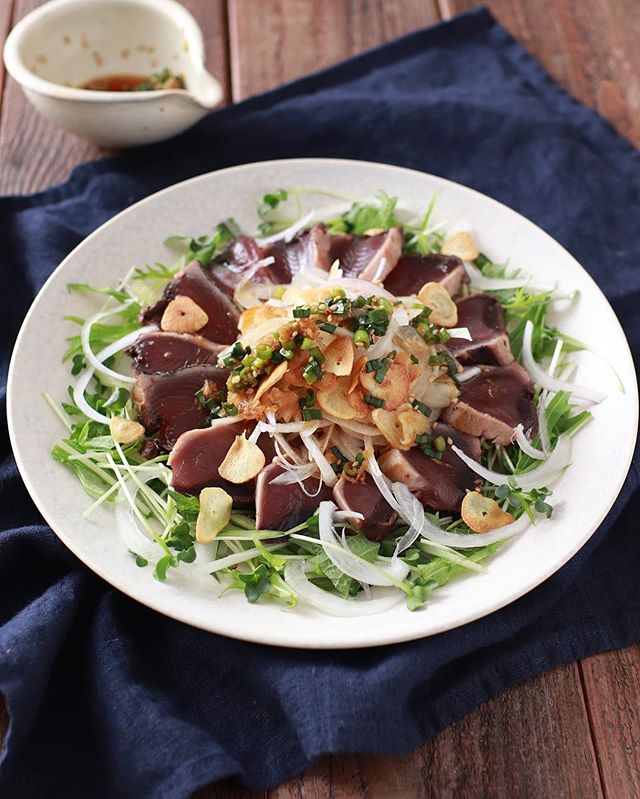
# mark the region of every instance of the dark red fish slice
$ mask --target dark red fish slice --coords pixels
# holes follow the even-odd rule
[[[533,400],[534,386],[527,372],[515,361],[508,366],[481,366],[479,374],[461,384],[458,402],[448,407],[443,413],[443,419],[461,431],[488,439],[502,445],[509,444],[513,438],[515,426],[521,423],[527,436],[537,432],[537,413]]]
[[[222,488],[234,499],[234,505],[241,507],[251,507],[255,501],[256,480],[237,485],[220,478],[218,469],[238,434],[254,429],[254,422],[240,421],[238,422],[185,432],[176,443],[172,451],[168,462],[172,469],[172,487],[177,491],[188,494],[197,494],[205,487],[209,486]],[[257,443],[264,452],[267,464],[271,462],[276,453],[269,437],[262,434]]]
[[[271,480],[283,473],[284,469],[275,462],[266,466],[256,479],[255,503],[256,507],[256,528],[264,530],[287,530],[303,522],[315,513],[320,502],[333,499],[331,489],[323,484],[316,496],[308,496],[298,483],[284,484],[272,484]],[[306,490],[312,495],[318,490],[318,479],[308,478],[304,482]]]
[[[159,324],[168,302],[180,295],[190,297],[209,317],[206,325],[197,331],[198,334],[221,344],[230,344],[236,340],[238,333],[237,325],[239,317],[239,311],[231,300],[213,281],[198,262],[194,261],[176,275],[166,286],[163,299],[141,312],[140,319],[143,324],[155,323]]]
[[[199,336],[158,331],[142,334],[126,352],[132,359],[134,371],[138,373],[151,374],[171,373],[190,366],[207,364],[212,365],[217,365],[218,355],[225,347]]]
[[[381,470],[393,481],[403,483],[425,506],[434,510],[446,512],[459,512],[466,491],[475,489],[478,481],[477,475],[465,465],[448,446],[440,461],[427,456],[418,447],[408,451],[390,450],[381,456],[379,461]],[[432,432],[434,436],[443,436],[447,441],[451,440],[469,456],[479,461],[481,451],[479,439],[459,432],[446,425],[436,423]]]
[[[339,508],[363,514],[365,520],[353,520],[353,524],[363,532],[371,540],[380,541],[390,533],[397,520],[397,514],[386,501],[377,487],[371,476],[367,474],[364,481],[355,483],[341,477],[333,489],[333,497]]]
[[[209,411],[201,405],[195,395],[204,385],[207,380],[221,388],[225,386],[229,371],[212,366],[192,366],[171,374],[142,374],[137,378],[132,394],[140,420],[149,435],[155,436],[158,444],[169,451],[183,432],[199,427],[207,418]]]
[[[508,365],[513,359],[509,339],[505,327],[503,310],[497,298],[481,293],[475,293],[456,302],[458,313],[458,327],[468,327],[472,341],[458,338],[451,338],[446,346],[449,351],[462,365],[485,364]]]
[[[341,238],[332,245],[333,252],[338,253],[340,264],[344,277],[351,277],[372,280],[376,277],[377,268],[383,257],[386,262],[383,272],[383,276],[393,271],[401,255],[403,241],[401,228],[393,228],[375,235],[360,237],[350,237],[349,242]]]
[[[331,265],[330,257],[331,239],[324,224],[316,224],[306,231],[299,234],[288,243],[280,241],[264,246],[264,257],[273,257],[275,262],[268,267],[270,276],[275,284],[289,284],[297,273],[306,266],[310,266],[328,271]]]
[[[458,257],[433,253],[425,255],[415,254],[402,255],[394,268],[384,281],[384,288],[396,296],[407,296],[418,293],[424,284],[428,282],[437,282],[442,284],[451,296],[456,296],[459,292],[463,283],[469,283],[462,261]]]
[[[248,236],[239,236],[232,240],[227,247],[224,253],[220,256],[205,269],[207,273],[220,290],[232,298],[236,287],[242,278],[256,263],[264,258],[263,252],[255,239]],[[252,281],[259,282],[269,281],[269,273],[267,268],[260,268],[252,276]]]

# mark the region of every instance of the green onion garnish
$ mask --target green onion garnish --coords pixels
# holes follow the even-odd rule
[[[432,410],[428,406],[416,399],[412,400],[412,406],[423,414],[427,417],[431,416]]]
[[[311,309],[307,307],[299,307],[293,309],[293,318],[308,318],[311,313]]]
[[[384,408],[385,404],[384,400],[368,394],[363,397],[365,403],[377,408]]]
[[[312,408],[304,408],[302,411],[302,416],[305,421],[317,420],[322,419],[322,412],[320,409]]]
[[[318,323],[318,328],[323,331],[332,334],[336,332],[337,326],[333,324],[327,323],[320,323],[319,325]]]

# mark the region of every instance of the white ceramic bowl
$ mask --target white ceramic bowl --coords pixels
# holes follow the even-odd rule
[[[222,90],[217,80],[205,70],[202,34],[193,16],[173,0],[52,0],[24,17],[9,34],[4,49],[4,60],[8,72],[19,84],[36,109],[51,122],[100,145],[116,147],[134,146],[166,139],[190,127],[221,101]],[[187,89],[138,92],[118,92],[85,90],[76,87],[95,77],[123,73],[149,75],[166,67],[184,77]]]

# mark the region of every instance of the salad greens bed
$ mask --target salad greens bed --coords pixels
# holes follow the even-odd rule
[[[158,263],[134,268],[114,287],[97,287],[75,283],[69,285],[69,292],[94,295],[97,301],[105,303],[101,311],[89,320],[75,316],[64,317],[78,329],[68,337],[64,359],[74,379],[63,402],[44,396],[66,430],[64,438],[51,450],[54,458],[75,473],[92,501],[82,515],[89,518],[101,504],[115,506],[118,528],[135,564],[163,582],[173,570],[194,566],[229,589],[242,591],[249,602],[275,600],[294,606],[299,595],[285,578],[286,564],[301,560],[308,580],[317,588],[349,599],[369,590],[337,567],[319,538],[317,514],[291,530],[257,531],[252,513],[234,510],[229,523],[210,545],[196,544],[195,525],[199,510],[199,499],[172,491],[166,453],[149,460],[140,455],[140,441],[125,446],[114,442],[109,426],[89,418],[78,398],[77,383],[91,368],[86,352],[99,353],[135,335],[141,326],[138,317],[143,307],[159,298],[165,285],[179,269],[194,260],[208,266],[241,231],[232,218],[219,222],[212,234],[193,238],[175,235],[165,242],[180,255],[174,265]],[[351,203],[346,211],[323,220],[332,233],[359,233],[402,224],[405,238],[405,252],[428,253],[441,250],[445,227],[432,221],[437,198],[433,197],[422,217],[413,222],[398,219],[397,199],[379,191],[374,202],[360,203],[343,196],[301,188],[266,193],[258,207],[260,235],[271,236],[295,224],[303,215],[303,199],[310,194],[326,194]],[[526,323],[532,324],[531,349],[536,361],[555,355],[556,374],[568,373],[572,366],[565,355],[584,346],[555,328],[547,319],[550,306],[559,300],[572,301],[551,290],[536,291],[516,280],[519,272],[482,254],[472,264],[486,282],[481,287],[496,296],[503,307],[513,354],[521,363]],[[504,545],[504,540],[464,550],[420,538],[399,555],[409,569],[404,580],[390,580],[404,595],[410,611],[426,605],[433,591],[458,576],[484,570],[483,562]],[[517,519],[525,515],[532,521],[552,515],[551,491],[545,487],[523,491],[513,478],[500,486],[484,480],[482,493],[499,501]],[[535,401],[545,403],[541,414],[552,450],[561,437],[570,437],[592,417],[588,410],[577,412],[567,391],[547,392],[537,389]],[[108,417],[136,418],[128,383],[94,371],[82,394],[89,407]],[[381,543],[370,541],[345,522],[347,555],[356,563],[373,566],[391,562],[397,541],[410,526],[403,522]],[[534,469],[540,463],[516,443],[505,447],[484,443],[482,465],[515,478]],[[428,519],[446,531],[477,536],[462,521],[427,514]],[[110,370],[126,364],[120,349],[102,362]],[[543,446],[540,437],[530,443],[536,448]],[[131,513],[138,529],[132,530]]]

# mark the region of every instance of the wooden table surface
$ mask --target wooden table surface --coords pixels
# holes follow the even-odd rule
[[[232,779],[200,790],[197,798],[268,796],[272,799],[337,797],[360,798],[422,797],[555,799],[562,797],[621,799],[640,797],[640,650],[635,646],[554,669],[491,700],[410,754],[400,758],[343,754],[323,757],[303,775],[263,794],[251,794]],[[181,0],[199,18],[206,40],[208,66],[224,86],[226,102],[238,101],[417,28],[437,22],[478,5],[471,0]],[[636,0],[488,0],[495,15],[571,93],[606,116],[624,136],[640,147],[640,2]],[[107,153],[49,125],[34,113],[14,81],[5,78],[0,64],[0,194],[32,192],[65,179],[74,165]],[[0,43],[9,28],[42,0],[0,0]],[[0,738],[8,719],[0,711]]]

